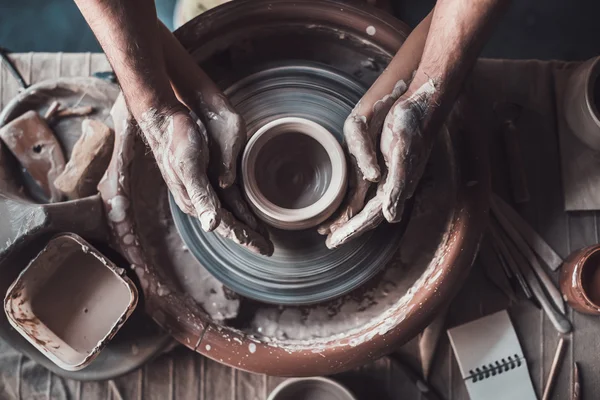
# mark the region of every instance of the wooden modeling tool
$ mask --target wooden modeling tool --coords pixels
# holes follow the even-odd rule
[[[548,400],[550,397],[551,391],[554,385],[559,367],[563,358],[563,353],[565,343],[565,339],[561,336],[559,340],[555,354],[548,377],[546,381],[546,385],[543,393],[542,400]]]

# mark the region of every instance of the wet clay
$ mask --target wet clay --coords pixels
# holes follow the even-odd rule
[[[130,297],[128,289],[110,270],[91,254],[77,251],[63,260],[54,273],[33,297],[31,303],[33,313],[52,331],[67,344],[79,352],[89,354],[105,336],[120,317],[129,301]]]
[[[36,111],[28,111],[5,126],[0,131],[0,137],[20,163],[29,173],[44,192],[52,203],[60,200],[61,195],[54,185],[54,181],[62,172],[65,166],[65,158],[60,144],[56,137],[43,118]]]
[[[291,132],[280,135],[270,140],[258,153],[256,163],[256,180],[259,188],[266,198],[277,206],[289,209],[297,209],[310,206],[320,199],[328,188],[331,181],[332,166],[326,150],[314,139],[302,133]]]

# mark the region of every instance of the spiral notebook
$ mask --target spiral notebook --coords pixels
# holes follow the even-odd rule
[[[525,358],[507,311],[501,311],[447,331],[471,400],[503,400],[507,399],[516,400],[536,400],[536,395],[533,388]]]

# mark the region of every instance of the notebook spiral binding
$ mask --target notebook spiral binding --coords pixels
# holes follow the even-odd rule
[[[464,380],[472,379],[473,383],[487,379],[496,375],[501,374],[510,370],[520,367],[526,360],[516,354],[513,356],[509,356],[493,363],[479,367],[474,370],[469,370],[469,376]]]

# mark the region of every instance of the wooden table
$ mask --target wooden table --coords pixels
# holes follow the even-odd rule
[[[563,213],[555,105],[555,81],[563,78],[573,64],[512,61],[481,60],[473,73],[473,88],[481,97],[483,108],[491,109],[489,104],[497,100],[518,102],[525,108],[518,125],[532,200],[517,209],[562,257],[580,247],[598,242],[599,229],[598,212]],[[5,399],[201,399],[212,400],[231,399],[246,400],[263,399],[282,379],[235,370],[179,347],[130,374],[110,381],[96,382],[80,382],[64,379],[49,372],[0,341],[0,398]],[[593,399],[600,390],[600,322],[595,318],[568,311],[575,331],[568,336],[569,343],[565,359],[556,382],[553,399],[568,399],[573,361],[578,361],[582,372],[584,398]],[[528,360],[533,383],[540,396],[558,341],[557,334],[543,312],[529,302],[523,301],[509,306],[509,311]],[[339,376],[361,399],[418,399],[422,398],[413,384],[386,358]],[[110,68],[102,54],[31,53],[14,55],[14,61],[29,83],[62,76],[87,76]],[[477,262],[463,289],[452,304],[448,320],[449,327],[507,307],[507,299],[488,282]],[[469,399],[447,339],[444,335],[432,373],[431,382],[445,399]],[[490,114],[484,114],[485,128],[480,134],[490,134],[494,175],[494,185],[498,193],[505,194],[508,180],[498,137],[499,125]],[[0,106],[4,106],[17,92],[18,85],[3,67],[0,71]],[[398,350],[416,371],[420,367],[417,343],[414,339]]]

